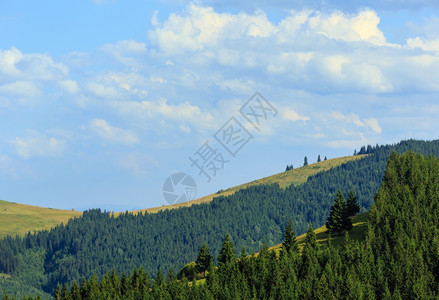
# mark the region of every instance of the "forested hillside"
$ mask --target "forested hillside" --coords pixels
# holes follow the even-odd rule
[[[237,250],[245,246],[250,251],[258,251],[266,240],[268,246],[282,242],[285,223],[291,217],[297,233],[304,233],[310,221],[316,227],[322,226],[325,222],[337,190],[341,189],[345,195],[352,188],[359,199],[363,212],[368,210],[381,183],[388,157],[392,151],[404,152],[409,149],[423,154],[439,156],[439,142],[405,141],[393,146],[369,147],[368,156],[311,177],[302,186],[290,186],[284,190],[277,185],[258,185],[239,191],[230,196],[216,198],[210,203],[160,212],[156,214],[123,214],[116,218],[107,213],[95,210],[84,213],[83,217],[70,221],[66,226],[59,226],[52,230],[28,235],[24,238],[7,238],[0,241],[0,273],[10,274],[9,281],[14,281],[53,293],[58,283],[71,284],[75,279],[78,283],[83,276],[88,278],[94,273],[98,278],[115,268],[119,273],[131,271],[135,267],[143,266],[148,273],[155,275],[160,269],[165,275],[171,266],[176,271],[188,262],[195,260],[199,247],[205,242],[216,258],[221,249],[219,242],[228,231],[233,238]]]
[[[346,232],[342,246],[336,247],[330,242],[319,246],[311,225],[309,225],[303,248],[300,254],[294,234],[289,227],[285,232],[285,239],[279,254],[263,246],[259,254],[248,256],[244,250],[238,258],[231,237],[227,234],[221,246],[216,265],[210,260],[206,280],[199,284],[195,282],[190,283],[185,279],[177,281],[172,271],[165,277],[160,273],[153,279],[142,269],[135,269],[128,274],[108,273],[100,281],[94,274],[89,280],[63,287],[59,286],[54,294],[56,299],[177,299],[438,299],[439,290],[439,159],[433,156],[427,157],[411,152],[402,155],[393,153],[389,160],[382,184],[375,198],[375,203],[370,211],[368,230],[365,238],[360,241],[353,241]]]

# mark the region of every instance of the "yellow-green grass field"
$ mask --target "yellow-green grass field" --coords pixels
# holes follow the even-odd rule
[[[297,185],[305,183],[309,177],[318,173],[329,170],[333,168],[354,160],[363,158],[367,155],[357,155],[355,156],[349,156],[331,159],[312,164],[302,167],[283,172],[237,186],[212,194],[187,202],[141,210],[133,211],[133,213],[144,212],[145,210],[149,213],[155,213],[162,210],[171,209],[198,204],[204,203],[212,201],[214,197],[221,196],[227,196],[232,194],[239,190],[247,188],[256,185],[278,183],[281,188],[285,188],[292,184]]]
[[[367,224],[368,220],[369,212],[366,212],[352,217],[353,228],[349,233],[349,238],[352,240],[357,240],[359,241],[364,240],[367,232]],[[319,246],[327,244],[330,238],[331,244],[335,247],[340,247],[345,239],[345,231],[340,235],[329,235],[326,227],[323,226],[313,230],[315,231],[317,243]],[[299,248],[300,253],[304,246],[305,241],[306,233],[296,237]],[[275,251],[278,256],[282,248],[282,244],[278,244],[269,248],[268,251]],[[205,284],[205,279],[202,273],[198,273],[200,274],[196,274],[197,281],[195,282],[198,284]],[[251,255],[259,256],[259,252]],[[195,262],[191,262],[186,265],[187,266],[191,264],[195,264]]]
[[[14,203],[0,200],[0,239],[8,235],[23,235],[30,231],[39,231],[45,229],[49,229],[61,223],[67,223],[69,219],[77,216],[81,216],[83,212],[79,212],[67,210],[54,209]]]
[[[369,213],[366,212],[352,217],[353,228],[349,233],[349,238],[352,240],[363,240],[366,234],[368,217]],[[345,238],[344,232],[340,235],[335,234],[329,235],[328,231],[325,225],[314,230],[316,237],[318,245],[323,245],[328,243],[329,237],[331,237],[331,244],[336,247],[342,245]],[[304,245],[306,233],[297,237],[296,239],[298,243],[300,251],[301,251]],[[269,250],[273,250],[279,253],[283,244],[279,244],[269,248]]]

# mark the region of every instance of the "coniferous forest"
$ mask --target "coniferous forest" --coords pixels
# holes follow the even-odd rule
[[[362,298],[429,298],[438,296],[439,252],[438,218],[439,176],[439,143],[409,140],[395,145],[364,148],[367,157],[310,177],[304,185],[288,187],[284,190],[275,185],[254,186],[227,197],[216,197],[211,203],[161,212],[156,214],[124,214],[116,218],[105,212],[90,210],[82,217],[48,231],[30,234],[23,238],[9,237],[0,241],[0,273],[10,274],[24,292],[36,289],[67,299],[123,298],[132,299],[152,298],[177,299],[231,299],[272,298],[277,299]],[[318,246],[310,224],[315,227],[324,226],[339,189],[344,196],[353,189],[363,212],[370,209],[369,227],[364,241],[351,241],[348,234],[342,247]],[[188,283],[186,279],[176,280],[176,272],[188,262],[195,261],[204,242],[214,258],[209,265],[205,282]],[[267,250],[268,246],[282,242],[291,227],[299,234],[307,232],[305,245],[301,252],[294,246],[291,237],[285,241],[280,255]],[[411,152],[403,155],[408,149],[429,156],[425,157]],[[247,255],[253,251],[260,251],[259,255]],[[289,230],[284,229],[291,217]],[[236,255],[244,247],[249,250]]]

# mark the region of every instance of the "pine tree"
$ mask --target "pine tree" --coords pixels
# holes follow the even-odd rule
[[[308,229],[306,235],[304,243],[305,243],[305,246],[308,246],[314,249],[317,249],[317,242],[316,235],[313,229],[312,224],[313,223],[309,223]]]
[[[320,155],[318,155],[317,162],[321,162],[321,158]]]
[[[348,215],[349,216],[353,216],[360,212],[360,207],[358,203],[357,198],[352,190],[350,190],[349,193],[348,198],[346,202],[346,211]]]
[[[232,243],[230,235],[227,233],[222,245],[218,258],[218,271],[220,275],[220,281],[224,284],[229,283],[233,283],[238,272],[237,264],[235,260],[235,251],[233,243]]]
[[[294,230],[292,223],[292,219],[290,218],[288,222],[288,224],[285,230],[284,236],[284,240],[282,244],[282,249],[286,251],[286,253],[290,253],[291,251],[296,252],[298,252],[298,246]]]
[[[304,162],[303,166],[307,166],[308,164],[308,160],[306,155],[304,158]]]
[[[326,162],[327,158],[326,155],[324,159]]]
[[[232,262],[234,262],[235,258],[235,253],[234,246],[231,240],[231,237],[229,233],[227,233],[223,242],[222,245],[218,258],[218,262],[219,266],[224,265],[226,265]]]
[[[352,227],[352,223],[347,212],[346,206],[342,192],[338,190],[336,198],[330,210],[330,213],[326,223],[327,230],[331,233],[336,233],[340,234],[344,230],[350,230]]]
[[[203,277],[205,277],[205,273],[206,271],[209,267],[210,263],[213,258],[206,244],[204,242],[201,248],[200,248],[198,256],[196,262],[196,268],[198,272],[203,272]]]

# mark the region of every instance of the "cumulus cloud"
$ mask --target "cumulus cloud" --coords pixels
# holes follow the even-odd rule
[[[26,80],[45,81],[65,78],[68,74],[68,68],[63,64],[54,62],[50,55],[37,53],[31,54],[24,54],[19,50],[15,48],[11,48],[10,50],[0,50],[0,80],[8,81],[21,80]]]
[[[253,71],[251,78],[238,81],[230,80],[219,86],[243,91],[245,82],[258,84],[264,79],[261,75],[267,75],[275,82],[294,88],[320,93],[360,92],[373,93],[388,93],[406,91],[411,88],[418,90],[424,87],[430,90],[436,88],[435,80],[429,70],[436,67],[436,59],[426,60],[425,53],[413,52],[406,49],[420,48],[425,51],[437,50],[437,41],[432,39],[408,38],[406,45],[390,44],[379,27],[380,18],[377,12],[369,9],[349,14],[339,11],[326,12],[310,10],[296,10],[290,12],[276,24],[270,21],[263,12],[233,14],[216,12],[213,8],[190,4],[184,12],[171,14],[164,22],[153,21],[155,28],[148,33],[154,49],[170,62],[177,65],[166,64],[174,68],[184,68],[184,73],[177,80],[188,87],[196,88],[202,75],[205,80],[216,80],[215,74],[205,73],[206,65],[211,70],[233,70],[246,76]],[[421,59],[423,63],[415,65],[412,59]],[[419,80],[418,74],[424,74],[423,79]]]
[[[139,143],[138,137],[133,133],[110,125],[103,119],[95,119],[91,121],[90,126],[91,130],[97,134],[104,140],[111,143],[127,145],[131,145]]]
[[[15,148],[17,153],[21,158],[28,159],[34,157],[48,157],[61,156],[66,148],[66,140],[60,139],[54,137],[48,136],[45,134],[34,131],[32,131],[28,137],[14,137],[16,138],[10,142]]]
[[[186,51],[200,51],[213,48],[224,44],[225,40],[236,40],[245,37],[266,37],[272,34],[276,27],[269,21],[264,13],[259,12],[255,15],[241,14],[236,15],[228,13],[216,13],[212,7],[204,7],[191,4],[187,7],[186,14],[182,16],[174,13],[170,15],[167,21],[161,25],[154,17],[153,22],[156,26],[155,30],[149,32],[150,39],[162,49],[166,53],[172,54],[183,53]]]

